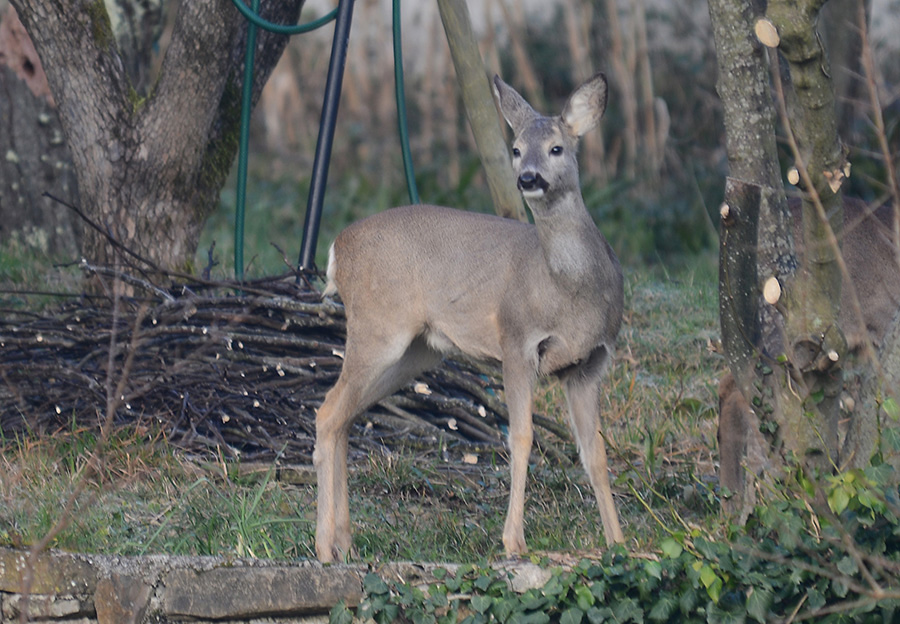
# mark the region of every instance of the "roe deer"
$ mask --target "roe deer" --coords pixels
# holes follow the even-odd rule
[[[528,461],[533,440],[532,391],[537,376],[554,374],[563,380],[572,424],[583,463],[595,492],[608,544],[624,541],[610,489],[604,440],[600,432],[600,378],[611,357],[623,315],[623,278],[618,260],[587,212],[580,190],[576,155],[578,138],[598,125],[606,106],[607,82],[599,73],[572,93],[559,117],[538,115],[520,95],[496,76],[493,87],[501,112],[514,131],[513,164],[518,185],[533,214],[534,225],[488,215],[424,205],[394,208],[352,224],[337,237],[329,252],[327,295],[339,291],[347,314],[347,341],[342,371],[317,414],[314,460],[318,485],[316,553],[323,563],[349,555],[351,546],[347,475],[347,449],[350,424],[362,411],[440,361],[443,353],[455,349],[474,357],[501,362],[509,420],[511,491],[502,542],[509,557],[526,551],[523,524],[524,495]]]
[[[842,287],[841,323],[851,354],[860,351],[868,338],[879,346],[900,306],[900,277],[892,238],[893,212],[889,206],[882,206],[873,211],[860,199],[843,198],[844,223],[842,233],[842,254],[861,307],[862,319],[855,317],[849,288],[845,280]],[[742,464],[750,436],[759,435],[757,419],[750,405],[738,388],[732,375],[729,371],[723,376],[718,387],[719,409],[718,439],[720,460],[719,471],[719,484],[733,492],[743,492],[745,468]],[[791,211],[794,241],[802,241],[800,203],[799,199],[791,199],[789,206]],[[739,511],[734,503],[726,500],[722,503],[726,513],[733,514]]]

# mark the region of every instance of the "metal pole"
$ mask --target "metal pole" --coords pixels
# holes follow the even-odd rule
[[[312,271],[314,265],[315,254],[322,209],[339,103],[347,49],[354,0],[340,0],[336,21],[322,113],[312,173],[298,269],[302,272]]]
[[[398,129],[409,198],[411,203],[418,204],[420,200],[416,184],[409,140],[409,135],[406,111],[402,54],[401,17],[400,0],[393,0],[392,18],[393,24],[392,32],[393,36],[394,69],[395,83],[395,96],[397,107]]]
[[[247,181],[247,157],[249,141],[249,125],[251,109],[253,75],[257,30],[257,26],[249,21],[247,31],[244,76],[242,95],[241,124],[239,139],[239,150],[240,156],[238,164],[234,239],[235,237],[234,252],[235,276],[237,281],[244,281],[244,236]],[[257,13],[259,9],[259,0],[252,0],[252,10]]]

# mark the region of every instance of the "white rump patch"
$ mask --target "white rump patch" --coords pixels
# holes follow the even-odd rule
[[[337,291],[337,286],[334,279],[336,268],[336,260],[334,250],[334,244],[333,242],[329,248],[326,272],[326,286],[323,292],[323,297],[332,297]]]

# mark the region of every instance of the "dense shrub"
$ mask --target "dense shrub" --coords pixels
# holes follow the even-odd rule
[[[700,531],[674,532],[659,541],[653,553],[633,554],[620,547],[609,550],[598,560],[584,560],[569,571],[558,569],[543,587],[518,594],[510,590],[506,571],[468,566],[425,588],[386,582],[373,574],[365,580],[366,597],[355,611],[357,617],[378,622],[635,622],[762,622],[814,620],[818,622],[892,622],[900,612],[900,526],[894,471],[885,464],[831,476],[815,484],[799,473],[786,489],[756,511],[747,526],[722,536],[703,535]],[[332,613],[332,621],[348,623],[354,613],[341,604]]]

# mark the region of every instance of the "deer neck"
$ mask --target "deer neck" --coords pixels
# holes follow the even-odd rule
[[[533,215],[545,261],[551,275],[557,280],[580,290],[587,284],[596,284],[598,277],[596,270],[598,263],[608,262],[608,247],[586,209],[580,192],[572,191],[555,196],[530,198],[528,204]]]

